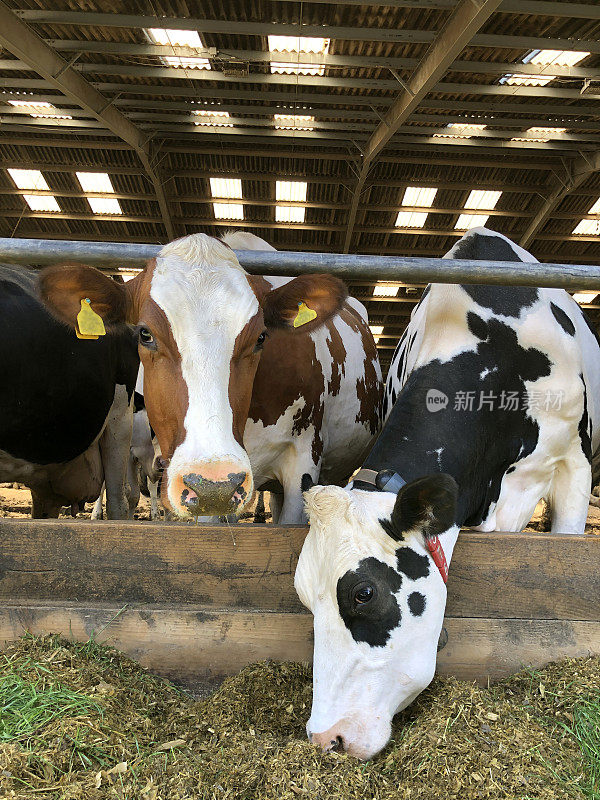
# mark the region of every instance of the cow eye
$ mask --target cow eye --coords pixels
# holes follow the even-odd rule
[[[138,333],[140,344],[146,347],[155,347],[155,342],[154,338],[152,334],[148,328],[141,326]]]
[[[374,587],[368,584],[360,586],[354,591],[353,598],[355,605],[364,605],[370,602],[375,594]]]
[[[255,348],[255,352],[262,350],[267,337],[267,332],[263,331],[259,336],[256,342]]]

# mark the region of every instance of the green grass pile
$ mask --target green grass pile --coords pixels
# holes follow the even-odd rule
[[[396,717],[391,745],[366,765],[343,754],[323,754],[307,742],[304,729],[311,702],[310,668],[299,664],[259,663],[229,679],[208,699],[195,701],[172,685],[148,675],[139,665],[113,650],[91,643],[80,645],[54,637],[25,638],[0,654],[0,799],[97,800],[108,798],[122,800],[342,800],[552,800],[600,798],[600,659],[570,660],[535,672],[525,671],[489,689],[450,679],[439,679],[406,711]]]

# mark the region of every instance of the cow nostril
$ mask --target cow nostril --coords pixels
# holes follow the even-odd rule
[[[335,739],[331,741],[331,745],[328,749],[333,752],[344,752],[344,742],[342,736],[338,735]]]

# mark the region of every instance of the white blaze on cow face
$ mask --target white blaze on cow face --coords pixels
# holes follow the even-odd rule
[[[237,338],[250,322],[259,337],[264,328],[259,303],[233,251],[221,242],[200,233],[169,244],[161,250],[152,274],[150,296],[166,317],[181,360],[181,376],[187,395],[183,437],[174,450],[167,471],[166,492],[169,504],[178,514],[233,513],[242,509],[251,498],[253,491],[252,472],[247,454],[234,434],[234,418],[230,388],[233,356]],[[145,381],[151,380],[152,367],[145,358]],[[246,391],[249,401],[252,383],[250,378]],[[143,310],[139,325],[144,325]]]
[[[302,550],[295,576],[295,586],[301,601],[314,615],[313,703],[307,730],[310,739],[325,750],[342,749],[361,759],[369,759],[382,749],[390,738],[392,717],[407,705],[432,681],[446,600],[446,587],[424,544],[423,531],[416,528],[404,532],[402,541],[397,541],[384,530],[393,516],[396,495],[330,487],[315,487],[305,494],[306,508],[310,521],[310,529]],[[459,531],[453,526],[441,537],[448,562]]]

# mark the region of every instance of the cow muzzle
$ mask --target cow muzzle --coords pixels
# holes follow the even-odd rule
[[[251,498],[253,490],[252,475],[238,464],[221,462],[217,464],[197,464],[182,470],[169,480],[169,496],[176,501],[176,512],[186,516],[210,516],[239,515]]]
[[[345,752],[361,760],[368,760],[378,753],[388,743],[391,733],[391,720],[385,720],[378,716],[371,720],[366,719],[358,720],[350,718],[341,720],[329,729],[319,733],[313,732],[307,727],[309,740],[326,752]]]

